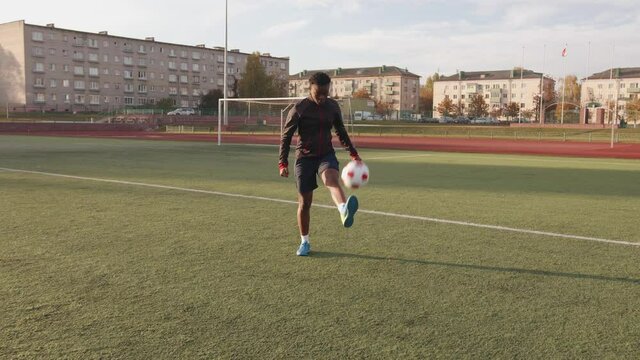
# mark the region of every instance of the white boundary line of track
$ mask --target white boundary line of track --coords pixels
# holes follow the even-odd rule
[[[529,234],[568,239],[588,241],[629,246],[640,247],[640,243],[625,241],[575,235],[508,227],[451,220],[434,218],[363,209],[358,211],[361,213],[405,219],[471,227],[488,229],[525,234]],[[196,189],[156,184],[110,179],[79,176],[37,171],[18,169],[0,167],[0,170],[17,173],[33,174],[54,177],[98,182],[154,188],[205,194],[255,200],[267,201],[297,205],[296,201],[265,197]],[[331,209],[335,209],[335,206],[319,204],[314,204],[315,207]]]

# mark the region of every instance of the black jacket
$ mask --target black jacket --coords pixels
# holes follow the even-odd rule
[[[298,132],[298,143],[296,147],[296,158],[307,157],[323,157],[333,151],[331,129],[334,128],[341,143],[351,156],[357,156],[357,152],[351,142],[344,125],[340,108],[338,103],[334,100],[329,98],[321,105],[316,104],[313,100],[306,98],[297,103],[293,109],[289,112],[283,132],[281,136],[279,162],[282,165],[287,165],[291,141],[296,129]]]

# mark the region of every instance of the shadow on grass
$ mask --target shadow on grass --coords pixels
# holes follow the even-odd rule
[[[408,259],[367,255],[345,253],[327,252],[318,252],[312,251],[310,258],[347,258],[365,260],[386,261],[395,262],[403,264],[414,264],[431,266],[446,267],[464,269],[486,271],[545,276],[591,280],[618,282],[640,285],[640,279],[627,278],[575,273],[557,272],[542,270],[514,268],[510,267],[502,267],[444,262],[424,260]]]

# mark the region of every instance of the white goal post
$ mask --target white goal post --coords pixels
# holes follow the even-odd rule
[[[272,98],[222,98],[218,100],[218,114],[217,141],[218,145],[222,145],[222,129],[231,125],[239,126],[240,125],[250,125],[251,121],[256,119],[260,122],[260,110],[263,119],[268,119],[272,128],[278,120],[281,134],[284,126],[285,118],[292,106],[307,97],[274,97]],[[335,99],[340,103],[345,121],[345,125],[353,121],[351,105],[350,99]],[[229,118],[229,108],[231,104],[237,104],[234,114]],[[265,125],[267,125],[267,120],[263,120]],[[245,103],[246,107],[240,105]],[[264,109],[268,106],[268,110]]]
[[[218,145],[221,145],[222,137],[222,126],[229,126],[228,107],[228,103],[246,103],[248,111],[247,118],[250,118],[251,104],[272,105],[280,106],[280,107],[284,106],[284,108],[280,110],[280,132],[282,132],[282,125],[283,127],[285,113],[294,105],[299,101],[304,99],[306,97],[277,97],[273,98],[236,98],[218,99],[218,129],[217,133],[218,139]]]

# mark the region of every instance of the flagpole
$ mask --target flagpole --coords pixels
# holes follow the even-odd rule
[[[542,72],[540,90],[539,104],[540,108],[540,124],[544,124],[544,117],[543,119],[544,113],[543,98],[544,92],[543,87],[544,89],[544,71],[546,59],[546,44],[544,44],[543,51],[543,55]]]
[[[563,125],[564,111],[564,107],[566,88],[566,62],[565,58],[568,51],[568,46],[569,45],[565,44],[565,50],[563,56],[563,77],[564,75],[563,84],[563,89],[561,107],[561,125]]]

